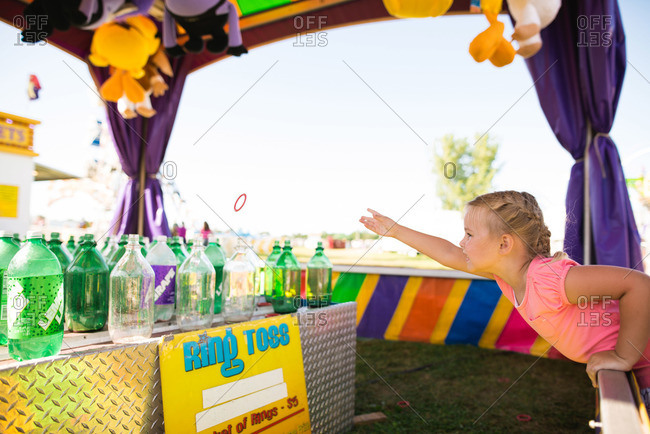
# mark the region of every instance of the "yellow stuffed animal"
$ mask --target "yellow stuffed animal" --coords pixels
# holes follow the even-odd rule
[[[413,18],[436,17],[444,14],[448,11],[454,0],[383,0],[384,5],[389,14],[398,18]]]
[[[515,51],[511,43],[502,36],[505,28],[504,24],[497,20],[497,16],[502,7],[502,0],[481,0],[481,8],[490,24],[489,28],[476,36],[470,45],[469,51],[475,61],[482,62],[489,59],[492,64],[498,67],[504,66],[514,61]]]
[[[101,26],[95,31],[91,45],[91,53],[88,59],[95,65],[100,67],[111,66],[111,77],[100,87],[100,94],[107,101],[117,102],[124,94],[131,101],[135,103],[142,102],[145,98],[145,89],[135,80],[145,76],[145,66],[150,57],[155,54],[160,45],[160,39],[156,37],[158,30],[155,24],[149,19],[143,16],[128,17],[124,22],[110,22]]]

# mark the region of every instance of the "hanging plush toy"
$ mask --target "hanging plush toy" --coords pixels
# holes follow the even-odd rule
[[[518,42],[519,48],[516,53],[525,58],[531,57],[541,49],[542,45],[542,40],[540,34],[541,29],[547,27],[555,18],[561,6],[561,0],[507,0],[508,9],[515,21],[515,26],[512,38]]]
[[[383,0],[384,6],[390,15],[400,18],[415,18],[436,17],[444,14],[448,11],[454,0],[435,0],[431,1],[421,0]]]
[[[118,112],[126,119],[130,119],[139,115],[143,117],[149,118],[155,115],[156,111],[151,104],[150,96],[158,97],[162,96],[169,89],[161,73],[171,77],[173,76],[173,71],[168,59],[161,45],[153,56],[150,57],[144,69],[146,74],[141,78],[137,80],[146,92],[143,101],[137,103],[130,100],[125,95],[117,101]]]
[[[180,56],[186,52],[197,53],[202,51],[204,47],[203,36],[208,35],[212,36],[205,45],[210,52],[220,53],[227,49],[227,54],[238,56],[248,52],[242,41],[237,8],[229,0],[198,0],[194,1],[180,0],[166,0],[163,24],[163,37],[164,45],[168,53],[173,56]],[[189,40],[181,46],[177,41],[176,24],[180,25],[188,34]],[[224,29],[227,22],[229,28],[227,35]]]
[[[94,30],[104,23],[109,22],[117,18],[123,18],[140,14],[146,14],[153,4],[154,0],[35,0],[26,6],[23,13],[25,17],[25,28],[22,32],[22,42],[33,43],[46,39],[56,29],[64,32],[69,29],[71,25],[77,27],[88,30]]]
[[[102,25],[95,31],[91,45],[91,53],[88,58],[94,65],[102,67],[111,66],[111,77],[100,87],[100,93],[103,98],[108,101],[116,102],[125,95],[131,101],[135,103],[143,102],[145,95],[145,89],[135,80],[145,76],[145,67],[150,56],[154,55],[160,46],[160,39],[156,37],[158,27],[149,19],[142,16],[129,17],[123,22],[112,22]]]
[[[502,7],[502,0],[481,0],[481,7],[490,25],[487,29],[474,38],[469,47],[469,51],[475,61],[482,62],[489,59],[492,64],[498,67],[504,66],[512,62],[514,58],[515,51],[511,43],[502,36],[505,28],[504,24],[496,19]]]

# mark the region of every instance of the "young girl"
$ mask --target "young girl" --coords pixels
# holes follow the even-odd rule
[[[597,387],[597,372],[602,369],[626,371],[634,369],[646,406],[650,407],[650,276],[637,271],[615,266],[581,266],[560,251],[550,258],[550,232],[544,222],[542,212],[533,196],[525,192],[503,191],[482,195],[468,203],[464,219],[465,233],[459,247],[443,239],[421,233],[397,224],[392,220],[370,209],[371,217],[363,217],[359,220],[368,229],[380,235],[394,237],[445,266],[495,280],[506,298],[512,302],[523,318],[533,329],[569,359],[587,364],[586,369],[593,386]]]

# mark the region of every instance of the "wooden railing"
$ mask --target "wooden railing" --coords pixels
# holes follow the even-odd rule
[[[616,434],[620,433],[631,434],[650,434],[650,425],[645,407],[638,394],[638,389],[633,379],[626,372],[607,370],[598,371],[598,389],[600,422],[590,422],[592,428],[600,427],[602,434]]]

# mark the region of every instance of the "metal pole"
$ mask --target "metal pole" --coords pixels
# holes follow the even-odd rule
[[[587,129],[587,134],[584,158],[584,210],[583,233],[584,238],[583,241],[583,265],[590,265],[591,261],[591,224],[590,201],[590,189],[589,176],[590,168],[589,151],[592,140],[592,130],[590,122],[588,118],[586,123]]]
[[[138,233],[140,236],[144,236],[144,196],[146,176],[146,167],[145,163],[146,159],[146,149],[147,145],[145,139],[141,138],[140,158],[139,177],[140,182],[139,187],[138,219]],[[142,121],[143,125],[142,132],[142,137],[146,137],[148,128],[148,119],[143,117]]]

